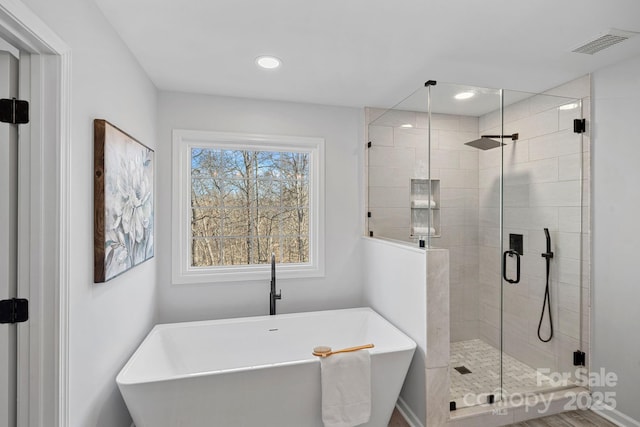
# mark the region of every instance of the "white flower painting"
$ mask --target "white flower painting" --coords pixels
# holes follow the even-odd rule
[[[94,244],[96,253],[95,268],[95,282],[104,282],[153,257],[154,251],[153,233],[154,229],[153,190],[154,152],[114,126],[103,120],[96,120],[94,124],[95,138],[95,193],[96,207],[95,211],[96,235]]]

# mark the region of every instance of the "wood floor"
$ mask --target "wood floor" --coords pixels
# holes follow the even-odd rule
[[[616,425],[599,416],[592,411],[573,411],[531,420],[511,425],[510,427],[616,427]],[[388,427],[409,427],[409,425],[395,408]]]
[[[388,427],[410,427],[409,425],[402,416],[397,409],[395,407],[389,424]]]
[[[616,425],[601,417],[592,411],[587,410],[583,411],[577,410],[527,421],[511,425],[511,427],[616,427]]]

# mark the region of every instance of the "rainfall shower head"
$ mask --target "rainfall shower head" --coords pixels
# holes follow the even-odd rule
[[[514,141],[518,140],[518,133],[515,133],[511,135],[482,135],[480,139],[476,139],[476,140],[465,143],[466,145],[483,150],[486,150],[498,147],[504,144],[494,139],[509,138]]]

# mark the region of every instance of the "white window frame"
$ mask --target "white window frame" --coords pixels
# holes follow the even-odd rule
[[[309,160],[309,263],[290,263],[278,264],[278,278],[324,277],[325,244],[324,183],[324,150],[325,142],[324,138],[223,132],[173,129],[173,140],[172,233],[172,283],[177,284],[185,284],[264,280],[269,278],[271,265],[258,265],[191,267],[191,148],[204,148],[242,150],[297,152],[308,153]]]

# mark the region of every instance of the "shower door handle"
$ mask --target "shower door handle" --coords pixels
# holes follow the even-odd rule
[[[502,265],[503,272],[503,276],[504,280],[512,284],[517,284],[520,280],[520,255],[517,251],[511,250],[506,250],[503,255],[503,267]],[[507,270],[506,266],[507,262],[507,256],[516,256],[516,279],[509,279],[507,276]]]

